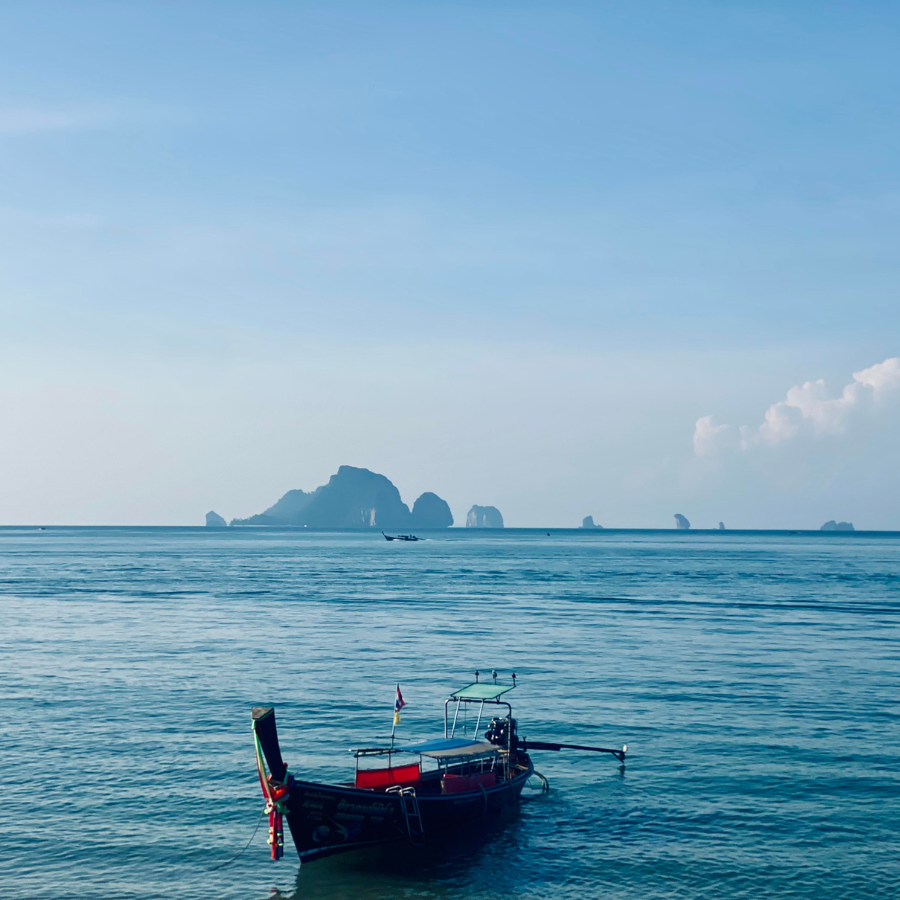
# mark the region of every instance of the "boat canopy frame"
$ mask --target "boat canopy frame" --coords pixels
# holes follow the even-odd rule
[[[437,760],[439,769],[460,759],[497,754],[502,755],[504,770],[508,770],[512,728],[507,729],[507,742],[505,747],[493,745],[488,749],[487,742],[478,740],[478,732],[486,704],[506,709],[506,720],[512,720],[512,707],[510,703],[499,698],[516,687],[515,680],[510,684],[497,683],[496,676],[493,683],[476,681],[450,695],[444,703],[444,741],[425,742],[421,745],[395,746],[392,741],[391,747],[376,747],[351,749],[358,772],[360,758],[387,755],[389,769],[392,764],[392,756],[397,753],[412,753]],[[474,741],[454,737],[462,704],[477,704],[479,708],[474,731]],[[451,725],[449,715],[449,707],[455,701],[456,705]],[[444,745],[439,747],[425,746],[433,743]]]
[[[474,732],[476,739],[486,704],[506,708],[508,720],[512,718],[512,708],[510,703],[499,698],[516,687],[515,682],[510,685],[476,681],[464,688],[455,692],[445,701],[444,716],[444,732],[445,738],[452,739],[455,734],[460,709],[463,704],[480,704]],[[451,726],[449,719],[449,705],[456,700],[456,705]],[[507,748],[508,752],[511,729],[507,733]]]

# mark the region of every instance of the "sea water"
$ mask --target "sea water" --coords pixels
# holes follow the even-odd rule
[[[6,529],[0,529],[0,897],[49,900],[129,898],[455,898],[883,898],[900,897],[900,535],[446,530],[417,543],[387,543],[376,533],[249,529]],[[296,776],[327,781],[352,779],[351,747],[379,744],[389,735],[397,683],[407,701],[397,735],[409,741],[441,733],[446,694],[492,669],[519,675],[511,700],[523,734],[532,739],[630,747],[624,772],[611,756],[572,752],[532,754],[552,789],[543,795],[534,782],[511,820],[423,852],[399,844],[384,853],[353,853],[300,866],[288,835],[283,861],[269,860],[265,821],[254,834],[263,802],[255,773],[249,714],[252,704],[274,704],[285,757]]]

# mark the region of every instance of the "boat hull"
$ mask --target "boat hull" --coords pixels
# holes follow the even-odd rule
[[[417,817],[410,797],[405,798],[396,793],[360,789],[349,786],[329,785],[293,779],[287,805],[287,818],[292,837],[301,860],[306,861],[357,848],[394,842],[425,843],[433,836],[493,818],[517,803],[526,782],[534,772],[530,759],[523,757],[518,775],[495,786],[465,793],[447,795],[423,794],[416,796]]]

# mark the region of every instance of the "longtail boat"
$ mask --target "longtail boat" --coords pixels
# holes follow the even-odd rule
[[[272,859],[281,859],[284,851],[283,821],[286,817],[300,861],[304,862],[356,848],[399,842],[420,846],[433,837],[497,816],[518,801],[527,780],[536,774],[546,791],[548,781],[534,769],[530,751],[572,749],[612,754],[624,767],[627,745],[620,750],[590,746],[533,741],[518,736],[516,720],[506,696],[516,685],[515,673],[510,684],[498,683],[496,671],[491,682],[477,681],[451,694],[444,704],[444,737],[395,746],[392,731],[391,746],[351,750],[357,764],[353,782],[326,784],[302,780],[289,771],[281,755],[273,706],[253,706],[252,721],[259,781],[266,801]],[[457,736],[460,709],[473,704],[479,706],[474,739]],[[498,708],[481,740],[476,737],[486,708]]]

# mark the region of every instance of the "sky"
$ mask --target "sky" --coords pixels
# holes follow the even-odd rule
[[[679,512],[696,527],[815,528],[832,517],[872,529],[900,529],[900,301],[900,115],[900,7],[886,3],[725,2],[565,3],[41,2],[0,5],[0,524],[200,525],[210,509],[230,519],[258,513],[291,488],[314,489],[345,463],[387,474],[410,505],[426,489],[447,499],[459,524],[472,504],[497,505],[510,527],[576,527],[587,514],[607,527],[672,527]]]

